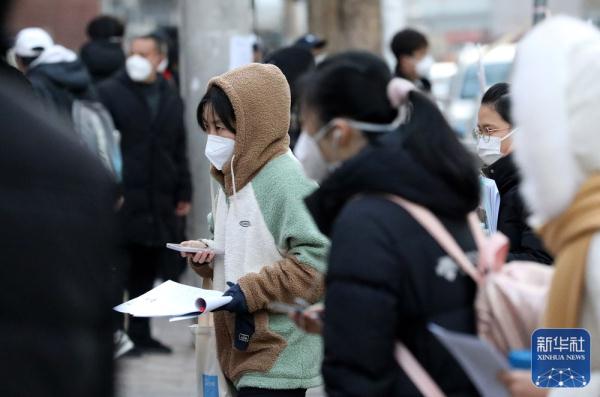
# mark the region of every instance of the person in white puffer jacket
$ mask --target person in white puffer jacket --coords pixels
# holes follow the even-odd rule
[[[592,26],[576,19],[565,17],[555,17],[541,24],[530,32],[519,45],[514,71],[513,88],[513,116],[521,132],[515,136],[515,157],[523,177],[521,192],[532,213],[529,223],[538,230],[546,245],[555,256],[556,271],[549,295],[543,328],[585,328],[590,332],[592,341],[591,365],[592,365],[591,383],[582,389],[536,389],[531,382],[529,373],[510,372],[501,376],[514,396],[548,396],[552,397],[577,396],[600,397],[600,132],[600,32]]]

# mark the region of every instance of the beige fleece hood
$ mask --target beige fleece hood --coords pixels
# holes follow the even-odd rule
[[[273,65],[255,63],[238,68],[216,77],[209,81],[208,87],[217,86],[225,92],[233,106],[235,116],[236,132],[234,156],[230,162],[223,167],[223,172],[211,167],[211,174],[220,182],[228,196],[233,194],[232,169],[235,176],[235,187],[238,191],[248,184],[264,165],[274,158],[287,152],[289,147],[289,138],[288,133],[290,121],[290,90],[286,79],[280,69]]]

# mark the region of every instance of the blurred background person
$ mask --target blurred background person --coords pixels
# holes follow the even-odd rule
[[[482,169],[483,175],[495,181],[500,194],[500,207],[497,223],[497,230],[506,235],[510,241],[510,250],[507,261],[518,260],[530,261],[548,264],[552,263],[552,257],[545,249],[540,239],[526,222],[529,213],[526,209],[519,193],[520,176],[513,160],[513,144],[514,134],[519,134],[519,129],[513,126],[511,114],[511,103],[508,83],[497,83],[488,89],[483,96],[478,114],[478,122],[475,132],[477,140],[477,149],[479,157],[485,165]]]
[[[531,372],[516,372],[505,374],[503,379],[515,397],[540,396],[563,397],[600,395],[600,155],[600,138],[596,129],[600,119],[600,85],[598,81],[600,74],[600,33],[587,23],[567,17],[557,17],[544,22],[527,35],[519,45],[514,74],[513,93],[513,113],[519,130],[515,137],[515,159],[523,175],[521,191],[532,213],[531,222],[539,231],[545,244],[555,257],[555,273],[549,293],[543,328],[584,328],[591,334],[591,383],[582,389],[538,389],[531,383]]]
[[[123,67],[125,63],[125,55],[122,47],[125,30],[125,26],[118,18],[108,15],[100,15],[92,20],[88,25],[86,31],[89,41],[83,45],[80,51],[80,55],[81,59],[86,66],[94,82],[97,83],[111,76]]]
[[[14,51],[18,68],[24,73],[26,73],[31,63],[37,59],[45,50],[53,46],[54,42],[49,33],[42,29],[37,27],[32,27],[23,29],[17,33],[14,43]]]
[[[130,47],[130,54],[126,62],[126,69],[101,83],[97,88],[100,98],[113,117],[116,127],[121,133],[121,147],[123,159],[123,183],[124,203],[120,215],[130,267],[127,288],[131,299],[152,289],[163,260],[178,266],[179,258],[166,250],[165,243],[184,240],[181,224],[190,210],[191,188],[183,114],[183,103],[178,93],[158,72],[158,66],[166,56],[166,47],[157,36],[143,36],[132,39]],[[171,353],[171,349],[152,337],[148,318],[131,317],[128,332],[136,348],[132,354],[143,352]]]
[[[426,207],[436,214],[465,251],[475,252],[475,245],[465,217],[478,206],[479,184],[474,160],[460,143],[435,105],[405,80],[401,83],[405,91],[401,98],[388,98],[386,91],[391,78],[388,67],[382,60],[368,53],[345,53],[328,59],[306,80],[302,108],[303,127],[313,144],[313,158],[323,158],[333,171],[317,191],[305,200],[321,231],[332,239],[326,282],[324,326],[325,359],[322,368],[327,394],[333,396],[417,396],[421,395],[394,358],[394,345],[401,340],[447,395],[478,395],[458,363],[427,329],[427,323],[434,322],[450,330],[475,334],[474,301],[476,286],[446,254],[426,231],[401,207],[385,196],[397,195]],[[409,123],[400,128],[397,106],[408,99],[412,110]],[[414,89],[408,93],[407,85]]]
[[[170,26],[162,26],[151,34],[160,38],[167,46],[167,57],[161,61],[157,70],[162,76],[166,80],[172,83],[175,87],[179,87],[180,82],[179,67],[179,37],[177,28]]]
[[[41,100],[46,109],[59,115],[67,120],[71,120],[73,104],[76,99],[94,99],[94,93],[90,76],[85,66],[73,51],[54,43],[48,33],[38,28],[27,28],[20,31],[16,38],[14,48],[18,63],[31,83],[36,94]]]
[[[301,87],[299,85],[300,77],[311,70],[315,67],[315,61],[311,52],[307,49],[297,46],[283,48],[273,52],[267,56],[264,62],[276,65],[283,72],[290,87],[291,95],[291,113],[289,133],[290,137],[290,148],[294,148],[300,134],[301,127],[299,119],[299,104],[298,98]]]
[[[327,57],[326,49],[328,41],[316,35],[310,33],[305,35],[304,35],[297,39],[294,44],[295,46],[306,49],[312,52],[315,59],[316,63],[320,63]]]
[[[3,132],[0,136],[0,220],[0,237],[2,248],[2,264],[0,274],[3,284],[0,295],[0,369],[3,379],[0,383],[0,395],[10,397],[22,396],[109,397],[113,395],[113,338],[110,319],[113,292],[109,274],[115,251],[114,237],[116,232],[114,206],[117,196],[114,180],[91,154],[81,150],[67,124],[43,111],[31,92],[22,92],[22,82],[15,81],[14,76],[1,73],[0,78],[0,116]],[[0,5],[0,36],[4,37],[4,17],[11,2],[3,1]],[[1,46],[2,54],[8,49]]]
[[[426,36],[422,33],[413,29],[407,28],[395,34],[391,42],[391,49],[397,61],[394,73],[396,77],[400,77],[410,81],[422,91],[427,93],[431,93],[432,85],[428,78],[429,72],[434,62],[433,58],[429,53],[429,43]]]
[[[264,44],[260,37],[257,37],[255,41],[252,46],[252,59],[254,63],[262,63],[264,60],[265,56],[267,52],[267,49]]]
[[[8,48],[11,47],[9,38],[3,34],[0,34],[0,75],[6,78],[11,80],[14,84],[20,84],[22,90],[32,90],[31,84],[28,79],[24,76],[23,72],[15,65],[10,64],[8,58]],[[23,51],[22,54],[27,53],[31,53],[35,56],[35,52]]]

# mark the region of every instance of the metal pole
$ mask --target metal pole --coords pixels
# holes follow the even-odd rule
[[[548,2],[547,0],[534,0],[534,4],[533,23],[535,25],[545,19],[545,18],[547,14],[548,6],[547,8]]]

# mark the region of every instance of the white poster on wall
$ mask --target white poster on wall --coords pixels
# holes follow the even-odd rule
[[[235,35],[230,38],[230,45],[229,70],[242,66],[246,65],[253,62],[253,46],[256,41],[256,35]]]

